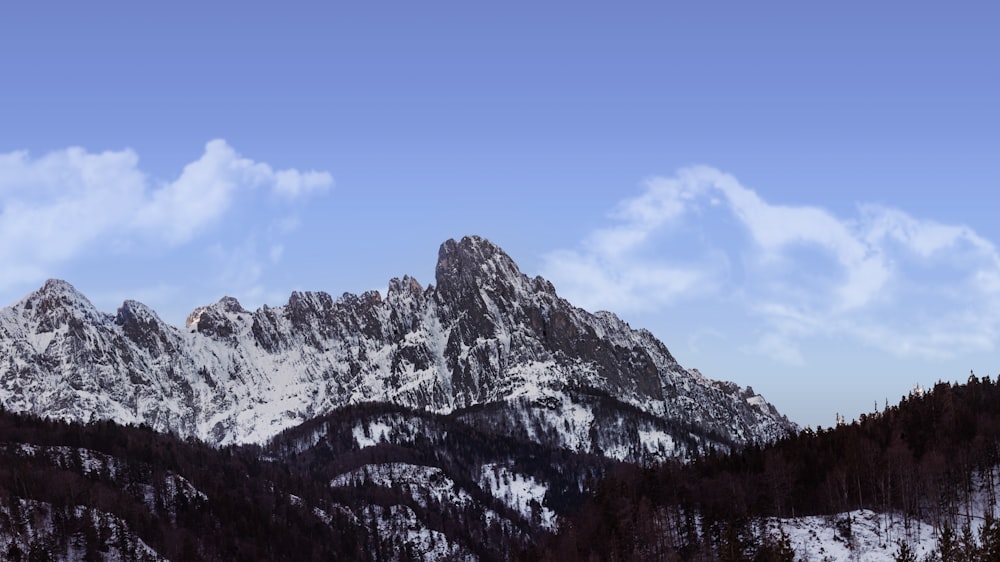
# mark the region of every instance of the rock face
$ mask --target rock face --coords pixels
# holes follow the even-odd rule
[[[751,390],[707,379],[678,365],[665,346],[646,330],[634,330],[610,312],[589,313],[560,298],[549,281],[524,276],[508,255],[485,238],[467,237],[440,246],[435,285],[424,288],[410,276],[391,280],[386,293],[345,294],[336,299],[323,292],[293,292],[286,305],[247,311],[232,297],[193,311],[182,330],[163,323],[150,308],[128,300],[113,315],[100,312],[68,283],[51,279],[40,289],[0,312],[0,401],[8,409],[73,420],[110,419],[193,436],[218,444],[261,442],[290,427],[352,403],[387,402],[454,415],[483,428],[619,458],[682,455],[708,445],[724,447],[773,438],[795,427]]]

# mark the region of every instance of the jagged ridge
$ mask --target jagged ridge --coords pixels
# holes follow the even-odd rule
[[[794,426],[750,390],[710,380],[677,364],[665,346],[646,330],[634,330],[610,312],[589,313],[560,298],[549,281],[523,275],[508,255],[489,241],[472,235],[440,246],[435,284],[424,288],[410,276],[391,280],[384,297],[375,291],[335,298],[324,292],[293,292],[286,305],[247,311],[232,297],[193,311],[182,330],[164,323],[149,307],[127,300],[113,316],[100,312],[68,283],[52,279],[36,292],[0,311],[0,401],[9,409],[86,422],[92,417],[147,425],[217,443],[261,442],[287,428],[351,403],[383,401],[444,413],[487,407],[491,428],[584,451],[598,450],[614,457],[632,459],[645,454],[676,456],[703,445],[724,446],[774,438]],[[618,446],[606,437],[625,421],[632,431]]]

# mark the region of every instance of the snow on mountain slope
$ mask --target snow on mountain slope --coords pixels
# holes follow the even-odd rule
[[[525,520],[536,522],[541,528],[551,531],[557,530],[557,518],[555,513],[544,505],[544,499],[548,489],[545,485],[537,481],[533,477],[514,472],[507,467],[496,463],[481,466],[480,484],[484,489],[489,490],[492,496],[499,499],[520,514]]]
[[[478,562],[479,558],[462,545],[451,540],[443,533],[425,526],[410,507],[403,505],[393,505],[389,506],[369,505],[363,510],[362,519],[373,522],[374,531],[383,539],[393,545],[394,551],[386,554],[384,559],[392,561],[403,560]]]
[[[477,503],[471,496],[439,468],[405,463],[382,463],[364,466],[351,472],[339,475],[330,482],[331,487],[342,487],[367,485],[389,487],[399,487],[424,509],[433,504],[460,506],[468,506]]]
[[[192,312],[182,330],[163,323],[152,309],[128,300],[113,315],[100,312],[68,283],[56,279],[0,312],[0,402],[8,409],[72,420],[111,419],[124,423],[139,423],[221,444],[264,441],[285,429],[348,404],[383,401],[444,413],[470,411],[485,405],[499,405],[517,430],[550,436],[575,450],[607,450],[615,457],[628,458],[642,449],[659,456],[685,454],[675,439],[724,447],[778,436],[795,427],[749,389],[708,379],[677,364],[665,346],[645,330],[634,330],[610,312],[591,314],[561,299],[547,280],[524,276],[507,254],[485,239],[470,237],[442,244],[436,269],[436,286],[423,287],[411,277],[391,280],[384,296],[374,291],[334,298],[323,292],[293,292],[286,305],[248,311],[230,296]],[[600,443],[593,430],[615,418],[647,420],[635,427],[635,443]]]
[[[8,501],[0,501],[0,520],[7,524],[0,526],[0,544],[5,545],[0,555],[5,560],[61,560],[69,562],[81,562],[98,559],[110,562],[138,561],[147,562],[157,562],[166,560],[139,538],[121,518],[86,506],[57,507],[48,503],[27,499],[12,498]],[[56,519],[74,521],[81,531],[68,537],[57,529]],[[97,533],[96,528],[102,528],[105,534]]]
[[[912,520],[905,524],[901,515],[881,514],[868,510],[858,510],[831,516],[814,516],[770,521],[772,534],[776,537],[782,529],[789,538],[797,560],[824,562],[852,562],[860,560],[868,562],[893,562],[899,550],[899,541],[905,542],[921,561],[937,547],[937,536],[932,526],[926,523]]]

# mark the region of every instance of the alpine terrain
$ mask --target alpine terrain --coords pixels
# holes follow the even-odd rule
[[[588,485],[618,463],[644,464],[771,442],[796,428],[752,389],[706,378],[696,370],[683,368],[649,331],[633,329],[611,312],[587,312],[560,298],[549,281],[523,275],[509,256],[486,239],[470,236],[440,246],[434,284],[423,287],[413,278],[392,279],[384,295],[374,291],[335,298],[324,292],[293,292],[285,305],[248,311],[230,296],[190,313],[184,328],[172,327],[141,303],[127,300],[114,314],[100,312],[66,281],[53,280],[0,312],[0,403],[14,425],[50,424],[77,437],[26,442],[8,431],[0,455],[72,474],[76,480],[99,481],[128,500],[131,510],[115,509],[122,502],[88,503],[86,495],[16,494],[0,502],[0,517],[12,521],[0,534],[19,553],[40,547],[60,559],[76,551],[55,539],[35,545],[37,537],[56,536],[54,520],[107,521],[95,540],[125,536],[115,556],[180,557],[180,544],[196,559],[253,558],[265,547],[209,544],[210,537],[181,533],[189,543],[165,540],[165,529],[186,529],[177,501],[225,529],[224,509],[213,503],[216,483],[196,481],[189,455],[228,466],[264,465],[253,472],[255,492],[298,513],[289,525],[335,526],[358,558],[507,560],[559,527],[561,517],[579,505]],[[170,444],[129,461],[134,451],[120,444],[152,439],[152,429]],[[108,432],[120,432],[115,448],[106,443]],[[31,512],[34,527],[15,524]]]

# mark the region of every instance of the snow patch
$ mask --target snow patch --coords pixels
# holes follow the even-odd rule
[[[390,442],[390,436],[394,434],[393,427],[381,421],[373,421],[367,423],[363,422],[359,423],[353,428],[352,433],[355,442],[359,448],[363,448],[375,446],[381,443]]]
[[[648,453],[656,457],[666,459],[674,456],[675,450],[675,442],[672,436],[662,431],[653,429],[639,429],[638,432],[640,445]]]
[[[383,487],[398,487],[411,496],[420,505],[425,508],[432,504],[471,505],[477,503],[470,494],[450,478],[439,468],[405,463],[383,463],[364,466],[333,478],[329,483],[331,487],[359,486],[366,483]]]
[[[907,527],[902,516],[890,514],[881,514],[865,509],[829,516],[813,516],[788,519],[773,519],[768,523],[772,536],[777,537],[782,529],[787,534],[797,559],[828,562],[851,562],[862,560],[869,562],[893,562],[898,551],[898,541],[906,542],[920,560],[936,548],[937,540],[933,527],[926,523],[910,519]]]
[[[488,490],[492,496],[500,500],[507,506],[519,513],[527,520],[537,523],[542,527],[551,531],[557,530],[558,526],[557,516],[553,511],[543,505],[544,498],[548,490],[545,485],[531,477],[512,471],[507,467],[499,464],[491,463],[482,466],[480,470],[479,483],[484,490]]]

